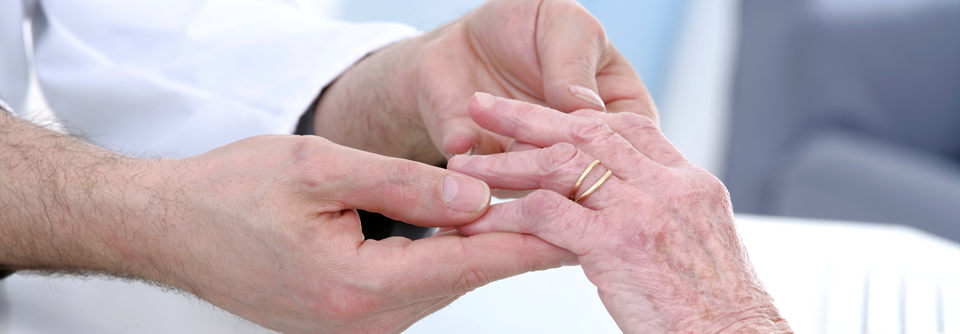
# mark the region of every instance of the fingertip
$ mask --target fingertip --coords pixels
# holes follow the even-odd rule
[[[482,92],[476,92],[471,101],[476,104],[476,107],[481,110],[489,110],[493,106],[496,101],[496,97],[490,94]]]
[[[448,159],[458,155],[481,155],[501,153],[504,151],[503,147],[508,139],[504,137],[499,137],[479,128],[475,123],[470,123],[472,124],[455,127],[444,136],[442,143],[442,148]]]
[[[576,266],[580,265],[579,259],[577,255],[574,255],[564,260],[561,264],[561,266]]]
[[[468,103],[468,113],[473,120],[476,121],[492,112],[500,98],[487,93],[477,92],[471,98]]]
[[[490,186],[486,182],[468,175],[412,161],[388,157],[376,156],[374,160],[364,161],[342,185],[346,190],[339,199],[345,208],[358,209],[380,213],[390,218],[423,227],[437,227],[461,225],[476,220],[486,212],[490,204],[491,194]]]
[[[442,147],[445,154],[450,158],[459,155],[473,155],[479,152],[478,134],[476,130],[465,126],[460,126],[452,130],[445,135],[442,141]]]
[[[480,214],[486,210],[489,206],[491,194],[490,187],[484,182],[478,179],[464,175],[452,173],[445,176],[442,182],[441,192],[443,200],[447,207],[456,211],[473,215]]]
[[[455,227],[442,227],[437,230],[431,237],[439,237],[452,236],[463,237],[463,235],[459,233]]]
[[[446,165],[446,169],[453,171],[459,171],[469,160],[472,156],[461,155],[457,155],[449,158]]]
[[[489,118],[489,116],[494,110],[496,106],[501,99],[488,93],[478,92],[473,96],[468,103],[468,113],[471,119],[480,124],[480,121]]]

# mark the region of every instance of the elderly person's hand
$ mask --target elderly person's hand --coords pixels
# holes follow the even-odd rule
[[[385,155],[405,158],[433,164],[441,163],[450,155],[468,153],[487,154],[504,152],[511,144],[509,139],[483,130],[471,120],[463,104],[475,91],[487,91],[497,95],[543,105],[566,112],[587,108],[599,110],[636,112],[656,120],[658,116],[651,98],[634,69],[608,40],[601,24],[574,0],[492,0],[457,20],[417,38],[399,43],[371,55],[351,68],[326,90],[319,103],[314,123],[315,133],[343,145]]]
[[[568,114],[521,102],[478,93],[469,104],[470,115],[481,126],[495,133],[543,148],[485,156],[456,156],[449,161],[448,168],[487,181],[492,188],[516,190],[541,189],[519,200],[492,206],[483,218],[457,229],[464,235],[481,235],[488,232],[513,232],[536,235],[546,241],[575,253],[587,276],[597,287],[605,305],[624,333],[765,333],[790,331],[755,275],[737,234],[728,194],[721,182],[707,172],[692,165],[666,140],[652,119],[631,113],[609,114],[591,110],[583,110]],[[579,189],[574,186],[595,159],[602,163],[590,170]],[[613,174],[604,182],[599,182],[607,170]],[[592,194],[586,194],[594,184],[600,184]],[[567,197],[582,200],[579,204]]]

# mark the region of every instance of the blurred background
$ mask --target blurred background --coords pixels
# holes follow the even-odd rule
[[[618,49],[630,60],[657,102],[662,118],[662,130],[690,161],[714,174],[727,184],[736,212],[742,213],[901,224],[960,243],[960,0],[580,0],[581,4],[597,17]],[[347,21],[380,21],[401,22],[426,31],[457,18],[484,2],[480,0],[441,1],[435,0],[390,1],[386,0],[289,0],[324,16]],[[28,95],[28,110],[41,112],[32,119],[46,120],[48,108],[35,84]]]
[[[797,0],[775,1],[751,0],[667,0],[617,1],[581,0],[581,4],[601,21],[614,45],[632,62],[659,105],[664,132],[692,162],[720,177],[729,188],[736,212],[902,224],[960,242],[960,0]],[[483,1],[421,1],[351,0],[328,6],[328,15],[348,21],[399,21],[426,31],[460,16]]]
[[[850,333],[960,333],[959,247],[960,237],[960,0],[580,0],[603,23],[612,42],[631,61],[657,102],[665,135],[694,163],[722,179],[730,191],[741,231],[759,275],[797,332]],[[202,333],[267,332],[197,300],[135,284],[111,280],[79,280],[16,275],[0,282],[0,333],[35,333],[82,332],[76,324],[98,323],[93,333],[165,333],[179,327]],[[568,332],[617,332],[579,267],[568,267],[497,282],[472,293],[411,329],[414,333],[444,333],[451,328],[480,333],[498,324],[515,332],[539,332],[552,325]],[[464,14],[484,1],[289,0],[330,18],[352,21],[393,21],[429,30]],[[28,117],[42,120],[49,111],[34,79],[25,109],[37,113]],[[743,213],[828,219],[833,221],[750,216]],[[914,331],[916,313],[927,320],[928,328]],[[893,224],[919,229],[930,235],[897,227]]]

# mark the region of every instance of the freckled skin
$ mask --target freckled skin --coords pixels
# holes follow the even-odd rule
[[[466,235],[497,231],[529,233],[575,253],[587,277],[597,286],[600,298],[624,333],[792,333],[786,321],[782,319],[754,273],[738,237],[728,193],[718,179],[687,162],[666,139],[653,121],[630,113],[603,113],[587,110],[566,114],[549,109],[500,98],[484,107],[475,98],[470,105],[471,116],[482,126],[495,133],[516,135],[516,141],[542,148],[491,156],[455,157],[448,164],[448,168],[486,180],[492,187],[513,190],[541,189],[519,200],[492,207],[482,219],[457,229]],[[602,166],[594,175],[609,170],[615,175],[579,205],[565,198],[582,171],[592,160],[601,160]],[[517,212],[541,211],[540,217]],[[498,182],[505,173],[511,182]],[[548,165],[562,162],[563,170]]]

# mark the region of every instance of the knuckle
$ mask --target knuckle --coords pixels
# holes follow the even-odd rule
[[[283,156],[285,160],[284,165],[292,169],[295,174],[301,177],[301,181],[313,184],[320,180],[325,179],[327,175],[324,170],[316,167],[323,164],[323,157],[329,156],[319,151],[332,142],[321,137],[313,136],[285,136],[283,137],[275,136],[271,138],[260,136],[261,140],[274,140],[271,145],[264,147],[276,147],[277,150],[266,153],[271,155]]]
[[[537,105],[525,102],[519,102],[513,102],[516,103],[516,114],[519,119],[534,119],[537,113],[539,113],[544,107]]]
[[[590,235],[591,231],[586,230],[588,227],[594,225],[588,223],[586,218],[577,214],[569,209],[572,202],[556,193],[544,190],[540,190],[528,196],[529,200],[523,208],[523,216],[531,226],[527,229],[532,234],[537,235],[541,232],[552,231],[556,232],[561,231],[567,235],[576,235],[583,236]]]
[[[412,161],[397,159],[393,159],[392,163],[388,164],[384,180],[389,186],[388,192],[392,201],[406,203],[416,202],[418,197],[419,192],[418,187],[421,183],[422,176],[419,169],[420,164]]]
[[[567,143],[559,143],[552,146],[546,151],[558,161],[561,162],[565,162],[571,160],[576,157],[579,151],[574,145]]]
[[[689,181],[691,185],[687,190],[680,193],[680,197],[678,203],[678,207],[693,208],[699,207],[707,209],[713,212],[721,212],[732,211],[730,196],[728,191],[721,181],[714,176],[703,170],[698,170],[690,175],[692,179]]]
[[[729,191],[721,181],[714,176],[704,172],[709,177],[706,181],[705,191],[708,198],[713,199],[713,203],[724,208],[731,208],[731,203]]]
[[[568,166],[575,161],[580,154],[579,150],[571,144],[567,143],[560,143],[540,152],[541,157],[537,160],[542,176],[552,178],[561,174],[559,173],[565,172]]]
[[[460,277],[455,281],[455,285],[452,290],[453,295],[462,295],[491,282],[491,278],[482,270],[475,268],[472,266],[466,266],[460,273]]]
[[[545,0],[543,4],[552,7],[550,12],[555,13],[556,17],[572,18],[572,21],[578,23],[583,31],[595,35],[594,39],[600,46],[604,46],[607,40],[607,36],[602,23],[585,8],[576,1]]]
[[[614,136],[615,132],[605,123],[599,119],[589,119],[582,118],[575,120],[571,127],[572,138],[574,142],[573,144],[578,146],[589,143],[604,140]]]
[[[577,17],[581,19],[587,18],[591,18],[593,22],[593,27],[602,28],[602,26],[599,21],[594,18],[592,14],[577,1],[553,0],[541,0],[546,4],[557,7],[558,11],[564,14]]]
[[[330,143],[330,141],[321,137],[315,136],[286,136],[288,152],[293,162],[297,164],[310,164],[315,162],[321,155],[316,153],[320,148]]]
[[[565,199],[558,194],[547,190],[538,190],[527,196],[528,200],[524,204],[522,208],[522,216],[528,222],[532,222],[544,220],[550,221],[555,220],[564,215],[565,212],[563,202]],[[535,227],[541,224],[534,224]]]
[[[624,125],[627,129],[642,130],[655,130],[659,131],[659,128],[654,120],[647,116],[633,113],[625,113],[617,113],[617,121]]]

